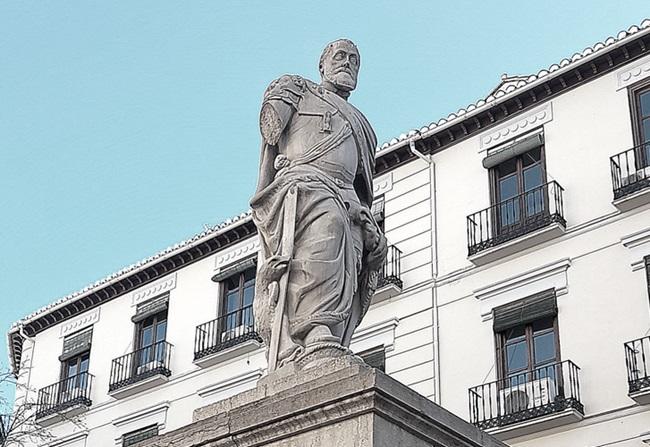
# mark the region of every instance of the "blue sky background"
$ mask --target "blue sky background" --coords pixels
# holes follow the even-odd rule
[[[0,2],[0,271],[0,326],[4,335],[11,322],[54,300],[194,234],[246,209],[256,181],[259,144],[257,125],[260,97],[269,82],[283,73],[297,73],[316,80],[318,59],[325,43],[344,36],[358,43],[362,62],[358,89],[350,100],[366,113],[381,142],[440,118],[486,95],[499,81],[501,73],[529,75],[650,16],[648,1],[491,1],[333,1],[313,3],[302,1],[120,1],[4,1]],[[8,364],[4,341],[0,345],[0,366]]]

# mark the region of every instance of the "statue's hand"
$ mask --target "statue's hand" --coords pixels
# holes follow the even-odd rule
[[[288,267],[290,260],[289,256],[281,256],[277,255],[271,257],[266,260],[260,271],[260,276],[270,284],[273,282],[278,281],[281,277],[286,271]]]
[[[378,270],[381,266],[386,258],[387,254],[388,248],[387,240],[383,234],[378,232],[378,242],[374,249],[368,253],[366,260],[368,267],[372,270]]]

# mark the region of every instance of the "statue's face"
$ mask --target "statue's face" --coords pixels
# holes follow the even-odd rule
[[[344,42],[335,42],[329,52],[324,58],[322,62],[321,71],[323,79],[330,82],[340,89],[346,91],[350,91],[355,90],[359,68],[359,55],[356,49],[348,43]]]

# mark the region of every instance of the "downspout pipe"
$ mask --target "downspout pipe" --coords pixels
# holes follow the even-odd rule
[[[431,215],[431,230],[432,236],[431,245],[432,267],[432,328],[433,348],[434,400],[437,404],[441,404],[440,358],[439,357],[440,350],[439,341],[439,321],[437,291],[438,261],[438,246],[437,213],[436,178],[435,164],[432,155],[426,155],[419,151],[415,146],[415,141],[422,138],[419,133],[408,141],[410,152],[426,163],[429,167],[430,200],[431,206],[430,217]]]
[[[24,322],[21,321],[18,326],[18,332],[22,338],[26,341],[30,342],[31,346],[31,351],[29,360],[29,364],[26,366],[27,370],[27,379],[24,385],[24,389],[23,400],[28,403],[28,395],[31,388],[31,377],[33,360],[34,356],[35,346],[35,339],[27,335],[24,330]],[[17,381],[18,386],[20,379],[20,375],[21,365],[17,365],[18,370]]]

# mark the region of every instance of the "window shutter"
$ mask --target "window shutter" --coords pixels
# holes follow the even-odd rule
[[[494,332],[500,332],[522,324],[525,324],[543,318],[557,315],[557,304],[556,300],[555,289],[550,289],[524,299],[513,302],[493,309],[494,325]]]
[[[169,294],[165,294],[150,300],[138,305],[137,307],[136,314],[130,319],[135,323],[136,323],[156,314],[164,311],[168,309]]]
[[[62,355],[59,358],[60,361],[64,361],[80,354],[91,349],[92,327],[79,333],[68,336],[64,338]]]
[[[515,140],[511,143],[488,152],[487,157],[483,159],[483,166],[488,169],[496,166],[510,159],[542,145],[544,141],[542,132],[540,131],[533,134],[525,136]]]
[[[122,447],[129,447],[138,443],[144,440],[154,437],[158,435],[159,429],[157,425],[152,426],[148,427],[132,432],[123,435]]]
[[[257,256],[244,260],[231,267],[225,269],[218,273],[212,277],[212,281],[216,282],[220,282],[232,276],[240,273],[244,271],[257,265]]]
[[[383,372],[385,372],[385,364],[386,358],[384,345],[378,347],[369,349],[358,354],[358,356],[362,358],[366,364]]]

